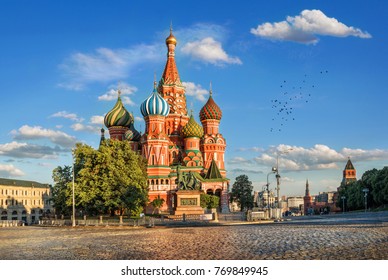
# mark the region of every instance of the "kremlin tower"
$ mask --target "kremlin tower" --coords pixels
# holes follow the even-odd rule
[[[159,197],[165,200],[161,210],[166,213],[173,213],[176,204],[175,199],[176,193],[179,189],[177,179],[182,174],[192,174],[200,184],[201,190],[205,193],[220,196],[220,211],[228,212],[228,199],[227,192],[229,181],[226,177],[224,158],[226,142],[219,130],[222,112],[214,100],[210,89],[209,98],[200,111],[199,118],[202,125],[197,122],[192,112],[188,115],[186,100],[185,88],[181,82],[175,60],[175,49],[177,42],[170,28],[170,35],[166,38],[167,54],[167,61],[161,78],[158,84],[154,81],[153,91],[143,102],[139,108],[146,124],[143,136],[134,127],[134,118],[124,107],[119,94],[115,107],[105,116],[104,122],[109,131],[111,140],[130,141],[132,149],[141,153],[147,161],[147,168],[149,192],[149,202]],[[146,211],[150,214],[153,209],[148,205]]]
[[[309,185],[308,180],[306,180],[306,186],[304,200],[304,215],[308,215],[309,214],[309,210],[312,206],[312,198],[310,194]]]
[[[343,179],[341,183],[341,186],[345,186],[352,182],[357,181],[356,176],[356,170],[353,165],[350,159],[349,157],[346,165],[343,171]]]

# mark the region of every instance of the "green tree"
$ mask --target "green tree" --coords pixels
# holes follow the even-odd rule
[[[110,213],[112,216],[116,211],[123,215],[126,211],[129,215],[139,215],[143,210],[148,198],[147,176],[145,159],[140,155],[134,152],[127,141],[108,141],[97,150],[85,144],[77,143],[74,151],[75,161],[75,186],[76,204],[77,210],[83,210],[86,214],[93,215],[101,213]]]
[[[72,181],[72,168],[69,166],[65,166],[63,167],[59,166],[54,169],[52,177],[54,182],[54,186],[52,188],[52,199],[56,214],[63,215],[70,215],[72,210],[71,205],[72,205],[71,194],[71,190],[70,185]]]
[[[243,211],[244,211],[252,208],[254,204],[253,199],[253,193],[252,195],[253,187],[251,180],[250,182],[247,175],[241,175],[237,177],[232,187],[232,190],[230,196],[230,201],[232,202],[236,202],[239,206],[242,212]]]
[[[158,195],[158,197],[154,199],[151,203],[151,204],[153,208],[153,210],[152,214],[156,213],[155,212],[155,211],[159,211],[159,210],[163,205],[165,201],[165,200]]]
[[[219,197],[215,195],[211,195],[203,193],[202,193],[200,197],[200,205],[202,208],[213,209],[211,208],[216,208],[219,206],[219,202],[220,198]]]

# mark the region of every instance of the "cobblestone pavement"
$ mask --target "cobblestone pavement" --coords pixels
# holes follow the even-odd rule
[[[388,211],[375,218],[369,218],[360,214],[358,218],[343,216],[318,217],[314,218],[306,217],[280,223],[260,224],[234,224],[197,227],[175,227],[135,228],[126,226],[118,227],[28,227],[0,228],[0,259],[16,260],[27,259],[41,260],[46,259],[80,259],[93,260],[104,259],[121,260],[126,259],[155,260],[159,259],[168,260],[176,259],[183,260],[213,260],[244,259],[248,260],[261,259],[305,260],[312,259],[338,260],[359,259],[371,259],[388,260]]]

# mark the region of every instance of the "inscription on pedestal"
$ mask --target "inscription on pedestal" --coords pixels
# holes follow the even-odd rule
[[[180,201],[180,205],[183,206],[188,206],[195,205],[196,207],[197,203],[197,199],[195,198],[181,198]]]

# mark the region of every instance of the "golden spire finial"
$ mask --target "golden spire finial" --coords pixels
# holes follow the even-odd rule
[[[121,93],[121,88],[120,87],[121,81],[118,81],[118,87],[117,85],[118,91],[118,96],[120,99]]]
[[[155,90],[157,85],[156,78],[156,72],[154,72],[154,88]]]
[[[170,33],[169,35],[166,39],[166,43],[167,45],[171,44],[175,45],[177,44],[177,40],[176,39],[172,33],[173,28],[172,27],[172,22],[171,20],[170,29]]]
[[[212,83],[210,80],[210,86],[209,93],[211,97],[212,95]]]

